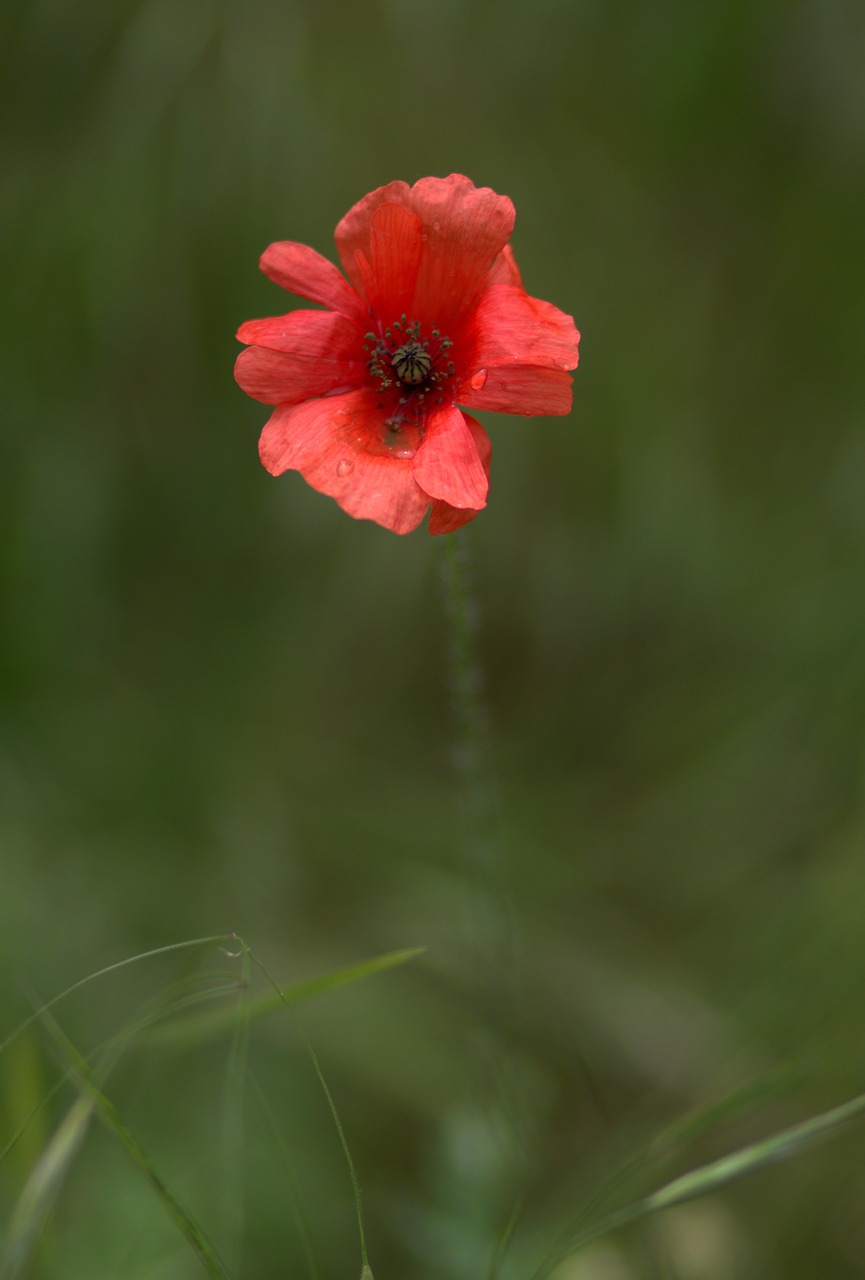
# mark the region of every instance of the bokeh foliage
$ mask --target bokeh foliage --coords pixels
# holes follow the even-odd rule
[[[23,1],[0,9],[1,434],[0,439],[0,1034],[72,980],[142,949],[237,930],[286,984],[397,946],[426,946],[422,961],[304,1008],[361,1168],[374,1266],[380,1275],[476,1277],[513,1185],[503,1150],[519,1139],[528,1237],[542,1249],[615,1164],[675,1120],[740,1088],[765,1086],[756,1104],[673,1153],[667,1176],[834,1103],[864,1087],[863,723],[865,719],[865,256],[865,11],[853,0],[722,0],[712,5],[584,0],[376,0]],[[470,533],[501,799],[510,964],[479,975],[460,848],[436,541],[356,524],[293,476],[274,481],[257,466],[256,437],[267,411],[242,397],[231,379],[237,323],[293,305],[256,271],[257,254],[273,239],[296,238],[330,254],[332,226],[358,197],[391,178],[457,171],[513,197],[519,214],[514,244],[529,290],[573,313],[585,337],[569,420],[487,419],[494,445],[493,499]],[[859,1277],[865,1250],[861,1129],[831,1145],[571,1265],[571,1277]],[[245,1196],[242,1275],[249,1280],[304,1274],[279,1169],[277,1134],[292,1147],[325,1276],[356,1266],[347,1180],[320,1096],[290,1024],[274,1019],[250,1050],[274,1123],[248,1120],[245,1158],[232,1171]],[[34,1276],[196,1275],[167,1225],[160,1270],[149,1234],[160,1213],[106,1135],[93,1133]],[[185,1058],[131,1058],[117,1069],[115,1097],[153,1156],[220,1223],[209,1193],[229,1044]],[[81,1049],[109,1037],[173,971],[159,969],[83,994],[60,1016]],[[0,1061],[9,1114],[52,1080],[51,1047],[36,1036]],[[34,1151],[22,1145],[0,1171],[4,1216]]]

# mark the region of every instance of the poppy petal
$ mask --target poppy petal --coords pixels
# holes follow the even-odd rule
[[[471,363],[475,371],[497,365],[522,363],[569,371],[577,367],[579,356],[579,335],[572,318],[551,304],[532,297],[519,287],[505,284],[493,284],[486,290],[477,307],[473,328],[474,348]]]
[[[295,242],[285,241],[271,244],[261,256],[259,265],[264,274],[277,285],[299,297],[321,304],[346,316],[363,326],[367,315],[366,307],[333,263],[311,248]]]
[[[522,288],[522,278],[511,246],[506,243],[491,269],[488,283],[500,283],[516,285]]]
[[[426,236],[413,304],[416,312],[433,320],[446,332],[475,305],[487,283],[491,267],[513,232],[515,212],[511,201],[487,188],[475,188],[469,179],[457,174],[445,179],[429,178],[420,180],[412,189],[412,208],[421,218]]]
[[[312,357],[327,358],[332,356],[350,358],[351,352],[356,355],[361,346],[357,327],[343,315],[331,311],[297,310],[280,316],[251,320],[243,323],[237,331],[238,340],[249,345],[256,345],[284,352],[297,352]]]
[[[385,203],[376,210],[371,220],[370,250],[371,254],[372,290],[368,297],[371,308],[380,319],[397,319],[411,310],[423,243],[421,220],[408,209],[398,204]]]
[[[255,343],[238,356],[235,366],[235,379],[247,394],[267,404],[292,403],[357,386],[365,379],[366,369],[357,331],[351,322],[334,312],[298,311],[281,317],[250,321],[241,326],[237,336],[243,341]]]
[[[480,510],[468,508],[456,508],[443,501],[435,500],[432,505],[429,523],[429,532],[433,535],[443,534],[455,531],[475,518]],[[478,422],[469,415],[463,415],[475,442],[484,471],[489,479],[492,448],[488,435]]]
[[[488,281],[490,269],[509,239],[516,218],[512,202],[488,188],[478,188],[466,177],[455,174],[443,179],[426,177],[410,188],[405,182],[395,181],[363,198],[340,222],[334,234],[339,254],[347,275],[358,290],[364,289],[355,253],[359,252],[370,262],[373,218],[385,204],[400,204],[416,214],[422,226],[422,251],[413,300],[403,308],[410,318],[423,316],[447,332],[474,305]]]
[[[364,376],[365,368],[356,364],[316,359],[256,346],[252,346],[243,351],[236,360],[234,374],[237,383],[247,395],[267,405],[295,403],[307,398],[328,395],[349,390],[357,386]]]
[[[431,501],[414,480],[411,462],[387,449],[382,444],[382,421],[375,394],[365,388],[342,395],[277,408],[262,432],[259,444],[260,457],[267,470],[276,475],[290,469],[299,470],[311,487],[334,498],[349,515],[361,519],[369,519],[399,534],[411,532],[422,522]]]
[[[361,253],[368,263],[372,257],[370,244],[372,217],[381,206],[388,203],[409,207],[410,187],[404,181],[396,180],[370,193],[354,205],[337,225],[334,235],[337,250],[345,272],[357,292],[364,292],[364,282],[357,265],[356,253]]]
[[[518,364],[500,366],[480,371],[469,381],[464,384],[460,392],[460,403],[470,408],[522,415],[527,417],[546,415],[559,416],[569,412],[572,405],[572,379],[569,373],[562,370]]]
[[[454,507],[478,510],[485,506],[489,482],[482,463],[477,443],[464,415],[453,406],[444,406],[433,411],[427,420],[426,433],[413,461],[415,479],[422,489],[433,498],[441,500]]]
[[[434,501],[431,509],[428,530],[431,535],[439,535],[454,532],[476,518],[480,514],[480,510],[455,508],[442,501]]]

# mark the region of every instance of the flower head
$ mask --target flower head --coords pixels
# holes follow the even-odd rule
[[[444,179],[424,178],[411,187],[398,180],[371,193],[354,206],[336,227],[335,242],[346,276],[313,249],[291,241],[272,244],[260,258],[263,273],[289,292],[325,307],[244,323],[236,335],[247,346],[237,359],[234,376],[245,393],[275,408],[260,437],[261,462],[272,475],[297,469],[312,487],[334,498],[349,515],[372,520],[400,534],[416,529],[431,506],[430,533],[446,533],[468,522],[487,504],[491,447],[487,434],[466,408],[528,415],[563,414],[571,409],[571,370],[577,367],[579,335],[570,316],[526,293],[508,241],[516,218],[511,201],[456,174]]]

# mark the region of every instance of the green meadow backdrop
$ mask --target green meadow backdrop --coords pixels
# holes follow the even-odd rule
[[[853,0],[634,0],[370,0],[21,0],[0,13],[0,1042],[42,1003],[93,972],[153,948],[235,931],[286,988],[397,948],[425,947],[419,958],[297,1005],[332,1092],[358,1169],[375,1280],[482,1280],[521,1192],[502,1275],[527,1280],[558,1238],[690,1170],[865,1090],[865,433],[865,11]],[[529,291],[573,314],[584,337],[569,419],[483,418],[494,442],[492,500],[466,536],[477,603],[498,821],[483,882],[467,866],[448,672],[441,541],[354,522],[292,474],[275,480],[259,467],[255,443],[267,413],[232,382],[238,323],[296,305],[256,270],[271,240],[298,239],[331,256],[333,226],[357,199],[383,182],[458,171],[513,198],[518,214],[513,244]],[[242,1280],[360,1274],[351,1184],[324,1096],[289,1013],[204,1026],[201,1008],[240,1010],[270,990],[262,971],[213,947],[146,960],[92,981],[36,1021],[0,1054],[0,1149],[34,1115],[0,1165],[0,1240],[38,1160],[83,1087],[73,1053],[84,1054],[149,1160]],[[860,1278],[865,1257],[865,1126],[851,1126],[831,1143],[600,1241],[560,1264],[559,1280]],[[34,1280],[184,1280],[206,1274],[112,1128],[95,1119],[57,1185],[53,1209],[21,1275]],[[133,1037],[147,1004],[226,983],[238,990]]]

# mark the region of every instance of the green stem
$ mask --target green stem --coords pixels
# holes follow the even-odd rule
[[[447,676],[454,726],[454,761],[459,787],[461,861],[466,891],[466,937],[472,974],[482,1011],[473,1048],[478,1112],[501,1159],[486,1169],[488,1208],[497,1218],[501,1209],[493,1205],[503,1195],[512,1198],[520,1162],[518,1156],[523,1111],[518,1070],[507,1052],[507,1026],[512,1020],[511,1008],[516,1001],[513,934],[499,791],[496,781],[491,730],[480,651],[480,613],[472,582],[466,531],[443,537],[444,557],[442,571],[447,631]]]
[[[447,676],[455,729],[454,762],[461,788],[463,854],[473,877],[486,876],[500,860],[498,797],[493,779],[489,714],[486,706],[483,673],[478,644],[479,608],[473,589],[465,529],[444,538],[443,586],[448,629],[447,644]]]

